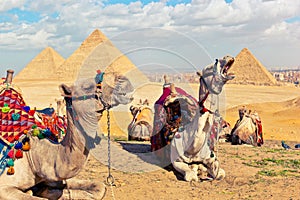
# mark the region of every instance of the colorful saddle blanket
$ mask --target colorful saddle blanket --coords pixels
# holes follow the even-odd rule
[[[151,143],[151,150],[154,151],[158,150],[169,144],[173,137],[174,133],[180,129],[181,125],[190,121],[191,113],[181,113],[188,110],[191,111],[195,111],[199,109],[197,100],[182,89],[177,87],[175,88],[178,95],[184,97],[188,98],[193,103],[188,105],[183,105],[178,102],[171,103],[167,106],[164,105],[166,101],[171,93],[170,87],[163,87],[163,93],[160,97],[155,103],[154,107],[155,111],[154,118],[154,125],[152,135],[150,139]]]
[[[14,174],[13,166],[15,160],[23,157],[23,151],[27,151],[30,149],[28,133],[29,134],[36,136],[40,139],[47,138],[54,142],[58,142],[58,131],[65,132],[66,128],[66,124],[54,125],[56,117],[56,115],[47,116],[43,114],[41,114],[39,119],[35,110],[31,110],[26,104],[22,97],[22,95],[10,86],[3,87],[3,84],[0,88],[0,154],[1,152],[0,161],[0,176],[6,167],[9,167],[8,174]]]

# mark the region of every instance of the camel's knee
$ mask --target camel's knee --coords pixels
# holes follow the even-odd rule
[[[224,179],[226,174],[224,169],[220,168],[219,169],[218,173],[215,179],[217,180],[221,180]]]
[[[191,171],[187,171],[185,174],[184,179],[189,182],[192,181],[196,181],[197,183],[198,179],[198,175],[197,172],[196,172],[192,170]]]

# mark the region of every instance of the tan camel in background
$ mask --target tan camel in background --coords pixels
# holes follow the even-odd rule
[[[62,117],[66,116],[66,103],[64,98],[60,99],[55,99],[56,105],[57,109],[56,107],[56,112],[58,116]]]
[[[131,92],[133,92],[133,87],[126,77],[112,73],[106,73],[104,77],[101,90],[96,87],[95,78],[78,80],[71,88],[65,85],[60,86],[61,93],[65,97],[68,125],[67,133],[62,142],[58,143],[53,143],[46,139],[39,140],[37,137],[29,136],[31,148],[28,152],[27,151],[22,159],[16,160],[14,167],[16,169],[14,175],[7,175],[4,173],[0,178],[0,200],[23,200],[52,199],[65,198],[61,195],[68,195],[67,188],[74,191],[75,196],[79,199],[91,199],[95,198],[100,199],[105,195],[105,187],[101,184],[93,182],[84,182],[71,179],[77,175],[84,166],[88,158],[90,149],[93,149],[99,141],[99,137],[97,133],[99,120],[107,106],[112,107],[122,104],[127,104],[132,101]],[[67,186],[63,181],[70,179]],[[111,84],[105,80],[114,80]]]
[[[261,120],[257,112],[256,111],[252,112],[244,107],[240,109],[239,110],[239,118],[231,132],[230,138],[232,144],[249,144],[255,146],[259,146],[263,145],[264,141],[263,140],[262,125]]]
[[[170,157],[174,168],[183,175],[186,181],[198,181],[198,176],[204,171],[213,179],[221,179],[225,177],[225,171],[220,168],[214,147],[214,142],[217,142],[218,136],[212,134],[211,130],[213,123],[217,121],[220,117],[217,110],[218,106],[217,101],[218,96],[221,92],[224,85],[227,81],[233,79],[234,75],[231,73],[227,73],[234,61],[234,58],[230,56],[226,56],[220,59],[216,59],[216,62],[205,67],[202,72],[197,74],[200,76],[199,101],[199,105],[200,113],[198,109],[194,114],[195,114],[190,123],[186,123],[176,132],[172,141],[171,142],[171,153]],[[171,102],[177,100],[189,103],[189,99],[177,97],[175,96]]]
[[[140,98],[140,103],[136,105],[131,105],[130,107],[130,111],[133,117],[133,118],[129,125],[128,126],[128,140],[133,140],[146,141],[150,140],[150,134],[152,133],[153,127],[152,128],[153,122],[153,112],[150,106],[149,105],[148,99],[145,99],[143,102]]]

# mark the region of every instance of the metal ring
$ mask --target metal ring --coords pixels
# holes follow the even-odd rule
[[[115,185],[114,182],[115,180],[113,176],[111,175],[109,175],[106,180],[107,181],[107,185],[115,186],[113,185]]]

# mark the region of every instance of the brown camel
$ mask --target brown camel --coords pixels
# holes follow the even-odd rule
[[[232,144],[249,144],[255,146],[259,146],[263,145],[264,141],[263,140],[262,125],[261,120],[257,112],[256,111],[252,112],[250,111],[252,110],[246,111],[248,110],[244,107],[240,109],[239,110],[239,118],[231,132],[230,138]]]
[[[128,126],[128,139],[131,140],[147,141],[150,140],[150,135],[152,132],[153,116],[153,112],[151,108],[147,99],[143,100],[145,101],[140,100],[140,103],[136,105],[131,105],[130,108],[131,113],[133,117],[132,121],[131,122]]]
[[[101,199],[105,193],[105,187],[101,184],[90,182],[86,185],[87,182],[77,181],[71,178],[76,176],[84,166],[88,158],[90,149],[91,151],[99,141],[99,137],[97,133],[98,127],[98,122],[104,110],[122,104],[127,104],[132,101],[131,92],[133,92],[133,87],[127,78],[121,75],[107,73],[104,76],[101,88],[98,88],[94,78],[90,79],[83,79],[75,82],[73,86],[69,87],[63,84],[59,87],[66,102],[67,125],[68,124],[67,132],[63,140],[59,143],[54,143],[46,139],[39,139],[29,134],[31,149],[26,153],[22,159],[16,160],[14,167],[15,171],[15,175],[8,175],[4,172],[0,177],[0,200],[12,200],[10,199],[23,200],[54,199],[64,198],[66,188],[75,190],[74,196],[79,199]],[[115,80],[109,83],[105,80]],[[66,180],[68,185],[63,182]],[[76,193],[81,191],[82,194]]]

